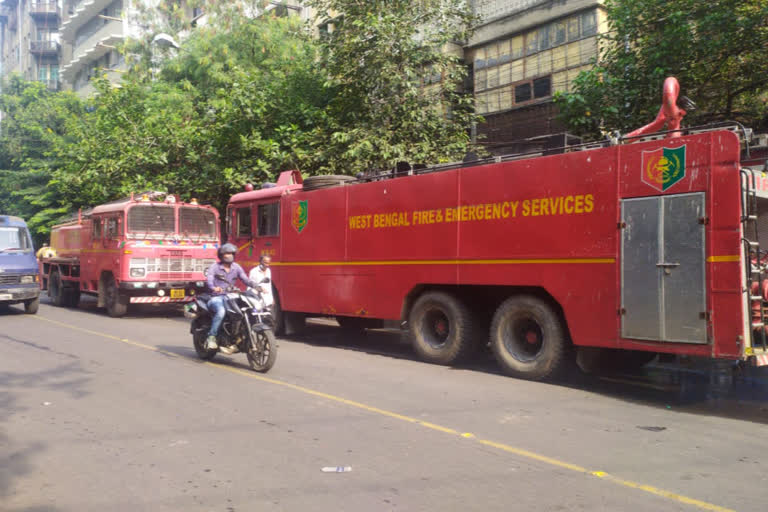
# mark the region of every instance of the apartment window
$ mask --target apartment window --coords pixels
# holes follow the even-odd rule
[[[594,35],[597,33],[597,28],[596,11],[589,11],[581,15],[581,33],[582,37]]]
[[[533,94],[535,99],[547,97],[551,95],[551,76],[539,78],[533,81]]]
[[[515,103],[523,103],[532,100],[531,91],[531,82],[526,82],[515,87]]]

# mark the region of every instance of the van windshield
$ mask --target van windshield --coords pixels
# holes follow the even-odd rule
[[[0,252],[7,252],[18,251],[27,252],[32,250],[32,244],[27,229],[23,227],[2,227],[0,230]]]

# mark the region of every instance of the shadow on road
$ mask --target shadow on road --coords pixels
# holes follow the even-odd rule
[[[671,364],[653,363],[634,373],[607,373],[599,375],[586,375],[572,364],[557,378],[549,383],[655,407],[683,412],[724,417],[768,424],[768,368],[746,368],[718,361],[692,360]],[[362,333],[350,333],[338,327],[331,321],[309,321],[303,333],[282,338],[286,341],[316,346],[325,346],[405,360],[418,361],[406,336],[395,331],[369,330]],[[503,376],[489,349],[483,348],[469,362],[453,368]],[[509,377],[510,385],[514,385],[514,379]]]
[[[10,350],[13,345],[18,345],[55,357],[56,364],[43,370],[21,371],[0,370],[0,502],[6,501],[13,492],[15,482],[35,472],[34,459],[40,457],[47,449],[47,444],[38,441],[25,444],[10,438],[8,427],[11,418],[16,416],[21,418],[15,423],[40,422],[49,415],[36,408],[46,408],[48,403],[30,405],[30,399],[24,399],[38,391],[43,391],[51,395],[65,393],[73,399],[80,399],[90,394],[85,389],[86,384],[90,381],[89,372],[83,367],[79,356],[58,351],[44,340],[22,339],[4,334],[0,334],[0,347]],[[40,505],[22,508],[26,511],[55,511],[54,507]],[[13,308],[0,316],[24,315],[23,311]]]

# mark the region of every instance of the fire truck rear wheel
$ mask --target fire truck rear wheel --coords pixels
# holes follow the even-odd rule
[[[417,299],[409,315],[409,323],[412,342],[415,350],[422,360],[436,364],[449,365],[457,363],[467,358],[477,346],[474,339],[473,318],[469,309],[458,299],[452,295],[442,292],[427,292]]]
[[[557,371],[565,358],[567,343],[564,327],[558,315],[548,303],[536,297],[530,296],[516,296],[508,299],[498,307],[491,323],[490,336],[491,347],[498,362],[506,374],[515,377],[533,380],[541,380],[551,376]]]
[[[110,317],[122,317],[127,313],[128,303],[128,298],[120,295],[119,290],[113,276],[109,276],[105,281],[106,290],[105,299],[107,312]]]

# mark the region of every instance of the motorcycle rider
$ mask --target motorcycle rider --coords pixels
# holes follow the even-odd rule
[[[214,296],[208,302],[208,306],[213,314],[212,324],[206,342],[206,348],[210,350],[218,349],[216,337],[226,314],[225,302],[227,289],[234,287],[238,279],[250,287],[258,287],[257,283],[248,278],[241,266],[234,262],[237,249],[232,243],[226,243],[219,248],[218,255],[220,261],[212,264],[207,273],[207,285]]]

